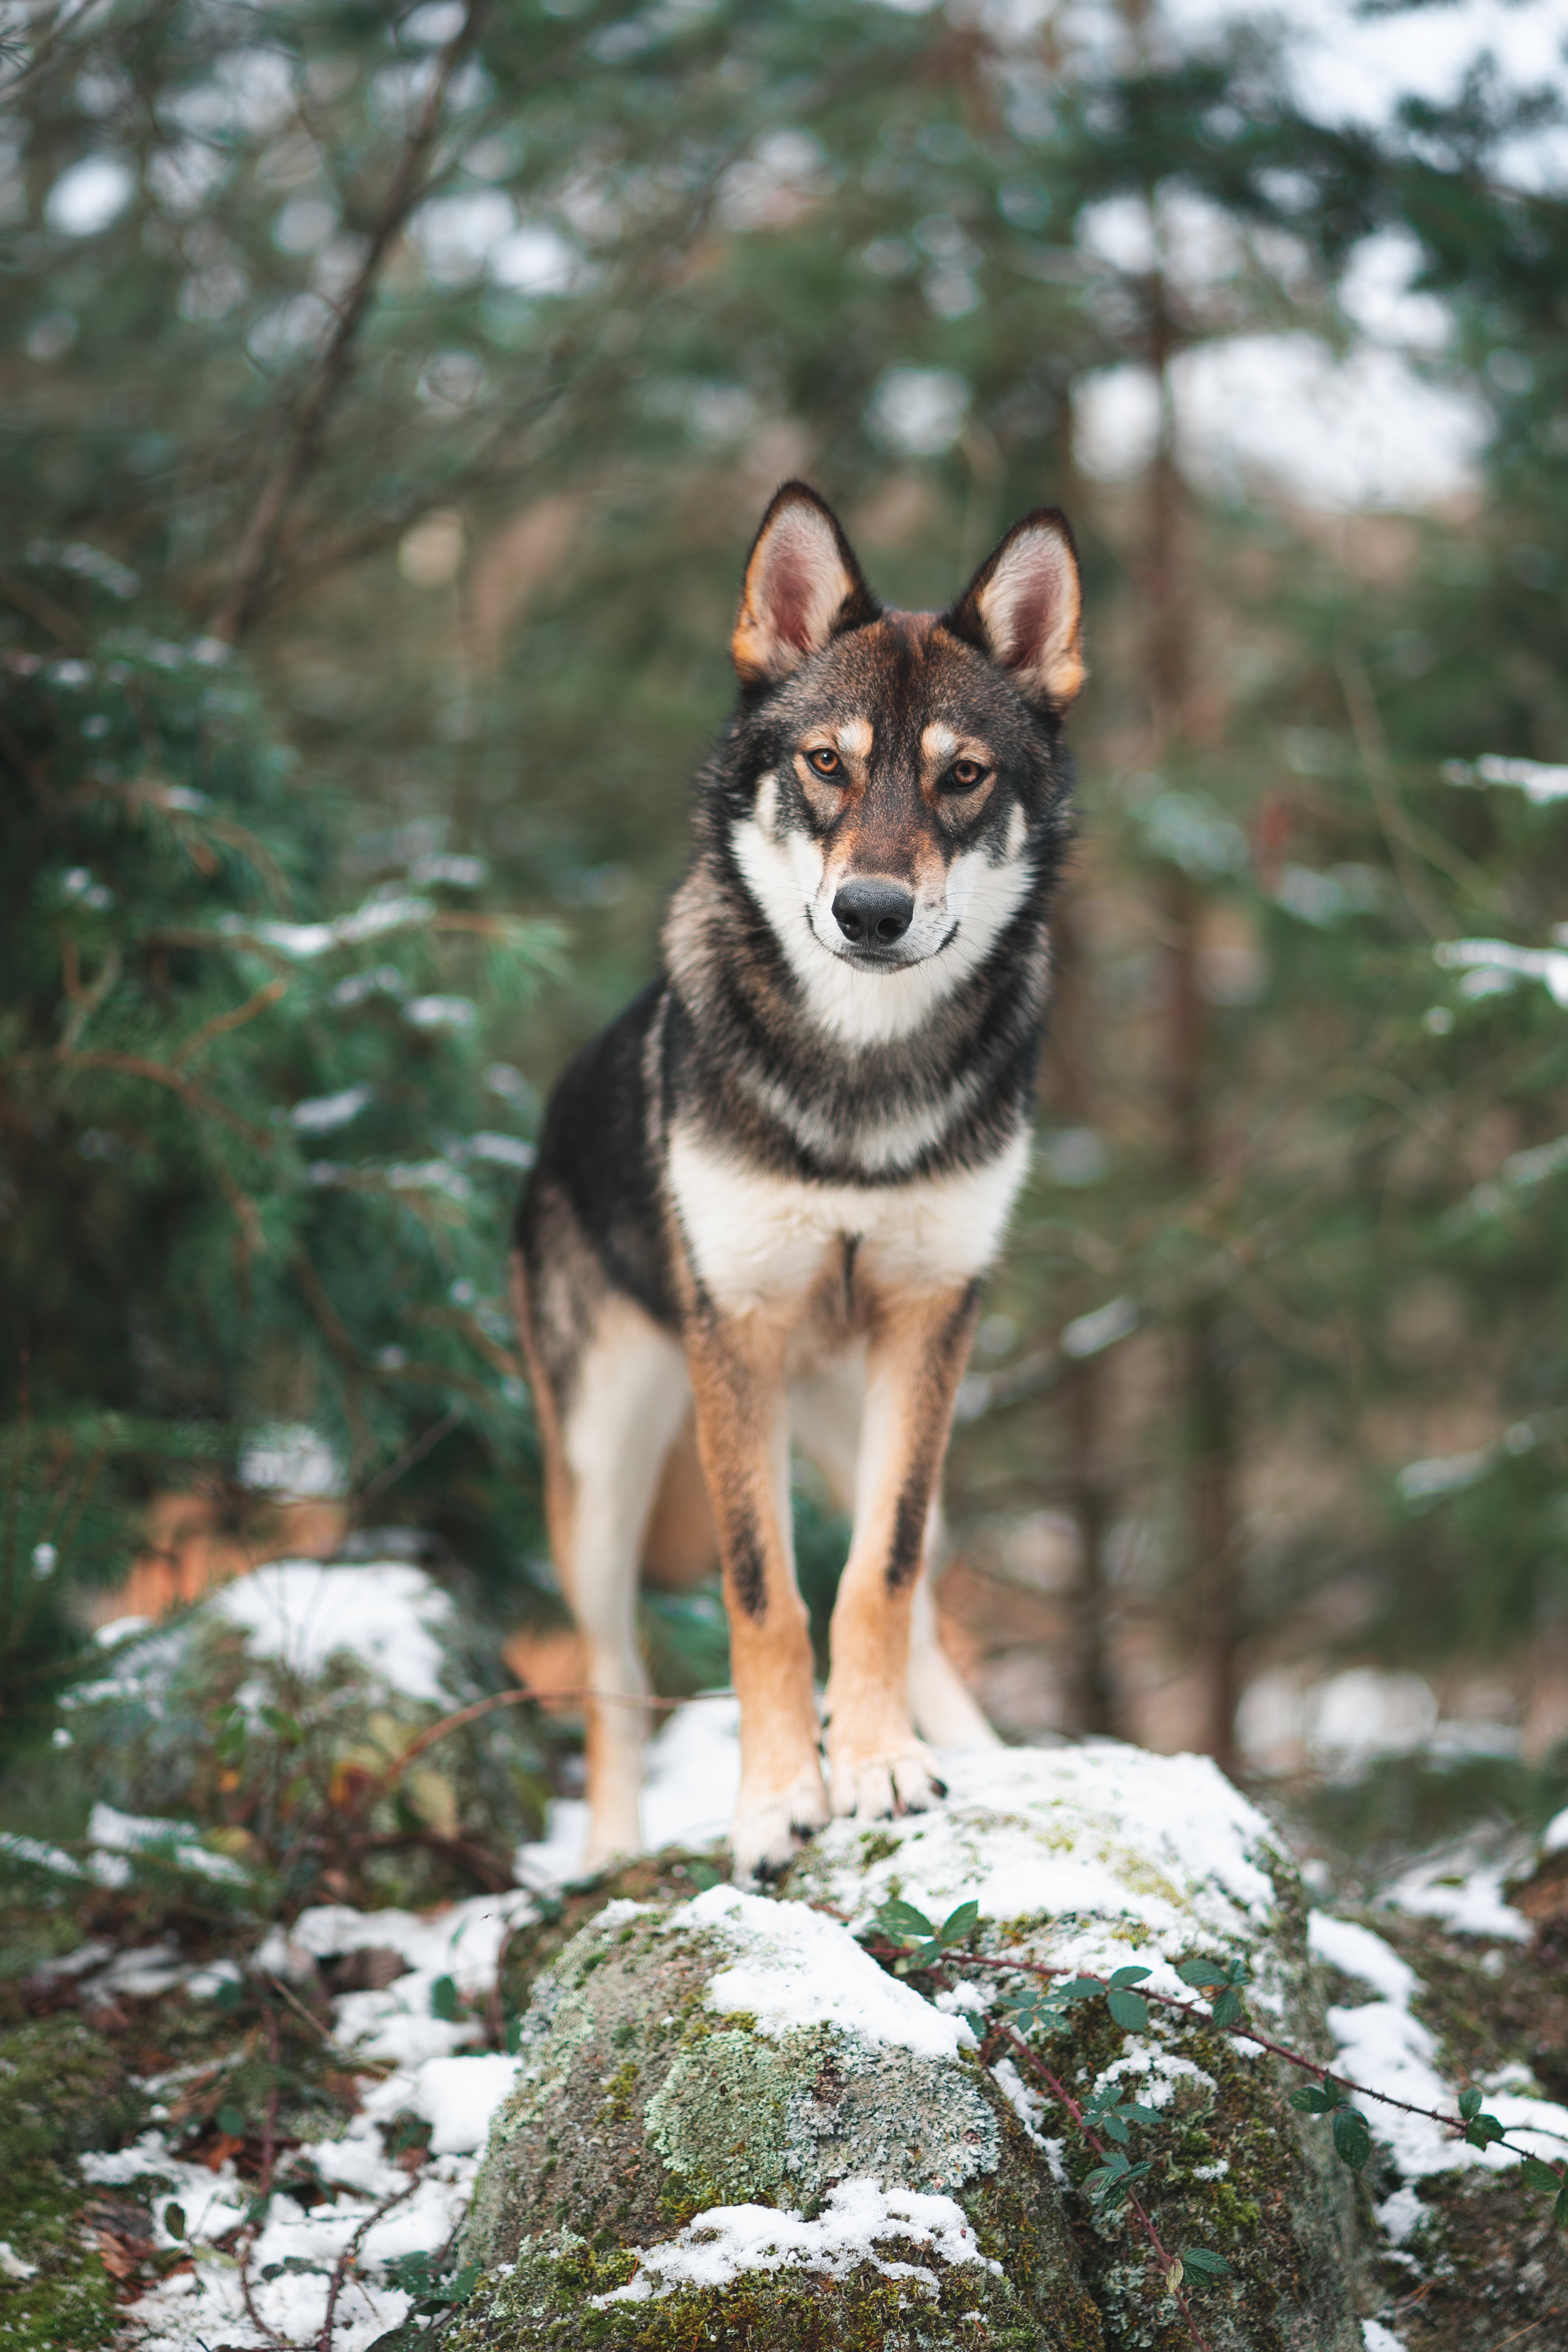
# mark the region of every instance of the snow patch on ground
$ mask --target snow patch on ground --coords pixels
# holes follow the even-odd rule
[[[746,2272],[804,2268],[840,2278],[868,2262],[886,2275],[936,2293],[937,2279],[926,2265],[880,2256],[876,2248],[881,2240],[912,2241],[946,2263],[982,2263],[999,2274],[1000,2265],[984,2259],[961,2207],[949,2197],[884,2189],[869,2179],[853,2179],[831,2189],[823,2214],[810,2221],[795,2212],[750,2204],[711,2209],[688,2224],[674,2242],[645,2251],[637,2274],[626,2286],[594,2300],[597,2305],[654,2300],[682,2287],[721,2288]]]
[[[257,1965],[295,1979],[320,1960],[366,1948],[398,1951],[410,1971],[382,1990],[344,1993],[334,2001],[334,2042],[361,2060],[391,2064],[387,2074],[363,2085],[362,2106],[342,2137],[302,2147],[298,2158],[339,2191],[336,2201],[304,2210],[289,2196],[279,2196],[249,2256],[251,2296],[273,2343],[316,2343],[335,2262],[358,2231],[370,2223],[342,2293],[334,2324],[333,2352],[360,2352],[407,2316],[411,2298],[379,2281],[387,2262],[446,2246],[467,2211],[493,2115],[515,2082],[515,2059],[466,2049],[479,2030],[472,2020],[443,2021],[432,2013],[436,1980],[447,1975],[470,2000],[491,1990],[507,1934],[534,1915],[531,1897],[518,1891],[457,1903],[428,1917],[396,1910],[363,1914],[337,1905],[305,1911],[287,1937],[274,1928],[257,1952]],[[243,2225],[251,2193],[228,2159],[217,2170],[174,2157],[163,2130],[150,2129],[127,2149],[82,2158],[85,2177],[100,2186],[123,2185],[153,2173],[173,2185],[153,2200],[159,2246],[177,2243],[163,2223],[168,2204],[183,2207],[195,2268],[168,2278],[136,2305],[132,2321],[137,2352],[203,2352],[219,2343],[237,2352],[263,2352],[270,2339],[249,2320],[234,2256],[216,2244]],[[409,2111],[432,2124],[429,2159],[412,2176],[387,2155],[382,2127]],[[117,1969],[132,1960],[165,1969],[163,1950],[121,1957]],[[268,2267],[295,2263],[268,2280]],[[401,2195],[377,2220],[377,2208]]]
[[[340,1652],[345,1651],[378,1673],[388,1688],[412,1700],[445,1704],[441,1676],[442,1639],[453,1623],[453,1605],[447,1594],[423,1570],[396,1560],[335,1566],[300,1559],[269,1563],[214,1591],[206,1606],[246,1633],[247,1649],[256,1656],[280,1659],[303,1678],[313,1677]]]
[[[1530,1922],[1503,1899],[1502,1885],[1512,1873],[1509,1859],[1480,1862],[1471,1855],[1447,1855],[1428,1859],[1412,1868],[1384,1892],[1382,1899],[1388,1907],[1441,1922],[1450,1933],[1527,1942],[1533,1932]]]
[[[1363,1927],[1314,1912],[1308,1922],[1311,1950],[1344,1973],[1372,1987],[1383,1997],[1364,2004],[1331,2006],[1326,2015],[1342,2074],[1365,2090],[1454,2115],[1456,2095],[1436,2069],[1436,2038],[1411,2011],[1411,2001],[1420,1991],[1419,1979],[1384,1939]],[[1499,2171],[1519,2164],[1517,2149],[1471,2147],[1436,2121],[1368,2099],[1364,2107],[1373,2136],[1387,2147],[1406,2184],[1446,2171],[1480,2166]],[[1486,2106],[1521,2146],[1542,2159],[1561,2158],[1568,2141],[1568,2110],[1522,2087],[1509,2086],[1489,2093]],[[1389,2226],[1408,2237],[1420,2217],[1415,2207],[1401,2205]]]
[[[1415,1973],[1381,1937],[1355,1923],[1314,1910],[1309,1916],[1308,1939],[1311,1953],[1343,1973],[1370,1985],[1385,1999],[1405,2006],[1419,1987]]]
[[[876,2044],[904,2048],[922,2056],[951,2060],[963,2049],[975,2047],[973,2033],[962,2019],[938,2011],[910,1988],[885,1974],[837,1921],[802,1904],[782,1903],[721,1884],[700,1894],[668,1916],[668,1929],[702,1929],[715,1936],[736,1954],[734,1962],[713,1976],[707,1989],[706,2005],[723,2013],[751,2011],[760,2032],[773,2036],[821,2023],[836,2024]]]
[[[652,1851],[669,1845],[700,1846],[713,1843],[727,1834],[740,1784],[739,1703],[733,1696],[717,1694],[698,1698],[674,1713],[648,1746],[645,1783],[641,1797],[641,1822],[646,1843]],[[545,1838],[519,1848],[517,1874],[531,1885],[552,1888],[569,1883],[583,1872],[588,1835],[588,1806],[581,1800],[564,1798],[550,1804]]]

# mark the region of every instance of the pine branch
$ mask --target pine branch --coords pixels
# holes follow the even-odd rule
[[[477,34],[489,0],[468,0],[463,25],[441,55],[428,94],[405,145],[370,236],[361,268],[344,296],[315,374],[297,411],[289,436],[241,536],[229,583],[208,625],[208,634],[226,645],[236,642],[250,620],[292,503],[318,461],[321,438],[331,413],[348,379],[354,348],[392,245],[425,192],[426,170],[453,77]]]

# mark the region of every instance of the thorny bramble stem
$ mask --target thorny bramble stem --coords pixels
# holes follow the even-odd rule
[[[1043,2082],[1058,2103],[1064,2107],[1092,2150],[1103,2160],[1110,2152],[1087,2120],[1082,2105],[1014,2029],[1003,2026],[998,2032]],[[1128,2200],[1164,2273],[1169,2291],[1199,2352],[1210,2351],[1178,2282],[1173,2281],[1173,2272],[1179,2273],[1180,2264],[1164,2245],[1154,2222],[1135,2191],[1127,2191]]]
[[[1464,2119],[1379,2092],[1249,2028],[1239,2024],[1219,2029],[1248,2042],[1319,2080],[1380,2104],[1436,2122],[1462,2139],[1466,2132]],[[963,1966],[1026,1972],[1052,1982],[1071,1974],[1102,1986],[1109,1980],[1089,1970],[1064,1971],[1026,1960],[964,1953]],[[1205,2027],[1212,2025],[1212,2017],[1195,2004],[1139,1986],[1138,1996],[1147,2002],[1173,2011]],[[1521,2157],[1531,2152],[1515,2147],[1505,2137],[1491,2143]],[[1557,2137],[1561,2135],[1542,2132],[1539,2136]]]

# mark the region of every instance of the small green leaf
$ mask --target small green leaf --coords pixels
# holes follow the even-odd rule
[[[1120,2111],[1130,2120],[1147,2126],[1156,2126],[1163,2124],[1166,2119],[1163,2112],[1142,2104],[1129,2100]]]
[[[1364,2116],[1352,2105],[1339,2105],[1334,2112],[1332,2130],[1334,2147],[1342,2161],[1353,2171],[1360,2172],[1364,2167],[1371,2153],[1371,2134]]]
[[[1234,1985],[1223,1991],[1213,2004],[1212,2021],[1215,2027],[1225,2029],[1233,2026],[1242,2016],[1242,2004],[1240,1992]]]
[[[931,1920],[921,1911],[896,1897],[883,1905],[876,1916],[877,1923],[890,1936],[900,1940],[933,1937],[936,1932]]]
[[[964,2010],[958,2012],[978,2042],[984,2042],[988,2029],[986,2018],[978,2011]]]
[[[430,2003],[432,2015],[437,2019],[450,2022],[456,2021],[458,2011],[458,1997],[455,1982],[449,1975],[443,1975],[436,1979],[431,1988]]]
[[[1479,2113],[1482,2104],[1482,2093],[1478,2089],[1471,2087],[1461,2092],[1458,2100],[1458,2111],[1461,2118],[1468,2122]]]
[[[293,1715],[274,1706],[267,1705],[260,1709],[260,1718],[286,1745],[298,1745],[304,1737],[302,1727]]]
[[[1117,2024],[1126,2030],[1138,2030],[1147,2025],[1149,2012],[1146,2001],[1135,1993],[1119,1989],[1109,1991],[1107,1998],[1110,2016]]]
[[[1526,2185],[1548,2194],[1556,2195],[1564,2187],[1564,2176],[1544,2161],[1532,2157],[1526,2157],[1521,2163],[1521,2178]]]
[[[1339,2104],[1338,2097],[1326,2089],[1311,2086],[1297,2090],[1289,2095],[1289,2105],[1299,2112],[1310,2115],[1322,2115],[1332,2111]]]
[[[720,1883],[720,1874],[710,1864],[701,1861],[696,1861],[687,1865],[689,1881],[700,1892],[704,1892]]]
[[[1215,2278],[1230,2275],[1230,2266],[1223,2256],[1205,2248],[1189,2248],[1182,2251],[1181,2261],[1184,2271],[1190,2276]]]
[[[1176,1973],[1186,1983],[1195,1989],[1226,1986],[1230,1980],[1227,1969],[1211,1958],[1195,1955],[1177,1964]]]
[[[1120,2146],[1124,2147],[1129,2144],[1130,2137],[1126,2124],[1120,2116],[1114,2113],[1106,2113],[1100,2119],[1101,2128],[1108,2137]]]
[[[1482,2113],[1474,2116],[1467,2126],[1465,2137],[1468,2144],[1482,2148],[1504,2137],[1504,2128],[1497,2117],[1486,2113]]]
[[[521,2046],[523,2021],[521,2013],[515,2012],[506,2020],[504,2041],[507,2054],[515,2056]]]
[[[170,2235],[176,2239],[184,2239],[188,2226],[184,2208],[176,2202],[172,2201],[163,2208],[163,2226]]]
[[[1117,1969],[1108,1981],[1113,1990],[1134,1985],[1148,1979],[1153,1971],[1146,1968],[1136,1966],[1130,1966]]]
[[[1554,2204],[1552,2217],[1554,2223],[1561,2226],[1568,2227],[1568,2181],[1566,2181]]]
[[[955,1907],[943,1923],[938,1932],[940,1941],[944,1945],[961,1941],[970,1934],[979,1920],[979,1906],[977,1900],[970,1900]]]
[[[247,2124],[243,2111],[232,2104],[225,2104],[217,2112],[216,2119],[219,2132],[229,2137],[242,2137],[246,2135]]]
[[[1068,1980],[1056,1989],[1057,2000],[1066,2001],[1078,2001],[1098,1997],[1104,1989],[1097,1979],[1080,1976]]]

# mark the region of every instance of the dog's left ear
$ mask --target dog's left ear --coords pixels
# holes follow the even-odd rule
[[[748,559],[742,602],[731,643],[732,656],[743,686],[753,688],[779,683],[837,635],[876,618],[879,610],[843,531],[826,503],[804,482],[784,484],[770,504]]]
[[[1058,509],[1040,509],[1016,525],[981,568],[961,599],[943,617],[943,625],[1010,674],[1022,692],[1033,701],[1064,709],[1076,696],[1086,674],[1082,650],[1080,573],[1070,527]]]

